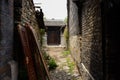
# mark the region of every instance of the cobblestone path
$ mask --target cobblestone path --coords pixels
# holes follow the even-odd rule
[[[50,73],[51,80],[82,80],[80,77],[79,73],[76,66],[75,65],[75,64],[70,54],[65,54],[64,52],[64,48],[60,47],[48,47],[50,48],[46,48],[47,53],[53,58],[54,58],[58,66],[55,70],[51,70]]]

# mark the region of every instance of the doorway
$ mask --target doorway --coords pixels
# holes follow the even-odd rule
[[[60,43],[60,39],[61,41],[60,36],[60,27],[48,27],[47,36],[47,44],[50,45],[59,45]]]

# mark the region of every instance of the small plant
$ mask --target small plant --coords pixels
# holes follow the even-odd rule
[[[54,69],[58,66],[53,58],[49,58],[51,59],[48,61],[49,70],[53,70]]]
[[[70,58],[67,58],[67,64],[69,68],[69,72],[72,73],[75,66],[75,63],[70,60]]]
[[[45,29],[40,29],[40,40],[41,46],[43,46],[44,38],[43,37],[45,33]]]
[[[66,41],[67,47],[68,50],[69,39],[69,35],[68,28],[66,25],[66,27],[63,34]]]
[[[48,53],[45,52],[47,51],[43,51],[43,56],[45,60],[50,60],[50,57]]]
[[[40,29],[40,34],[43,35],[45,34],[45,29]]]
[[[54,69],[58,66],[55,61],[55,59],[51,57],[48,53],[45,53],[47,52],[43,50],[42,52],[43,54],[43,58],[44,58],[49,69],[50,70]]]
[[[67,50],[62,52],[64,56],[67,56],[71,53],[69,52],[71,51]]]

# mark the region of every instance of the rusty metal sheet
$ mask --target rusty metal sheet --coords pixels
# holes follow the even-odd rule
[[[25,27],[29,33],[27,34],[31,34],[32,37],[31,40],[36,40],[34,41],[35,43],[34,44],[36,49],[37,49],[38,60],[39,64],[41,63],[42,64],[42,68],[39,68],[43,70],[41,71],[45,74],[43,74],[45,78],[45,80],[50,80],[50,78],[49,74],[48,69],[45,62],[43,58],[43,56],[40,49],[41,49],[40,46],[37,36],[37,34],[35,30],[34,31],[33,27],[27,24],[26,23]],[[41,67],[40,65],[39,67]]]
[[[19,25],[18,26],[18,31],[20,35],[22,43],[23,48],[26,61],[26,65],[28,73],[29,80],[37,80],[37,78],[34,66],[32,58],[32,54],[31,53],[29,44],[28,40],[28,36],[25,28]]]
[[[28,72],[29,80],[50,80],[49,74],[48,70],[46,66],[46,63],[45,63],[41,53],[39,43],[37,37],[36,39],[36,34],[33,28],[27,25],[23,26],[18,25],[18,29],[21,39],[24,51],[24,52],[26,59],[26,64]]]

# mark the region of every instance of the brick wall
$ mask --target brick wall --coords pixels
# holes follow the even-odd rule
[[[83,0],[79,1],[80,0],[76,0],[73,2],[72,0],[69,0],[68,14],[69,20],[69,35],[70,33],[69,41],[70,49],[73,57],[77,63],[79,70],[82,76],[83,80],[103,80],[103,73],[102,52],[102,42],[101,19],[101,14],[100,1],[98,0]],[[76,1],[77,1],[79,2],[74,2]]]
[[[12,58],[12,56],[11,56],[13,52],[13,0],[0,0],[0,80],[11,80],[10,77],[11,79],[10,65],[9,67],[8,63]]]
[[[82,44],[81,61],[81,71],[83,79],[84,80],[103,80],[102,61],[102,40],[101,23],[101,19],[100,4],[99,0],[85,0],[87,1],[83,3],[82,16]]]

